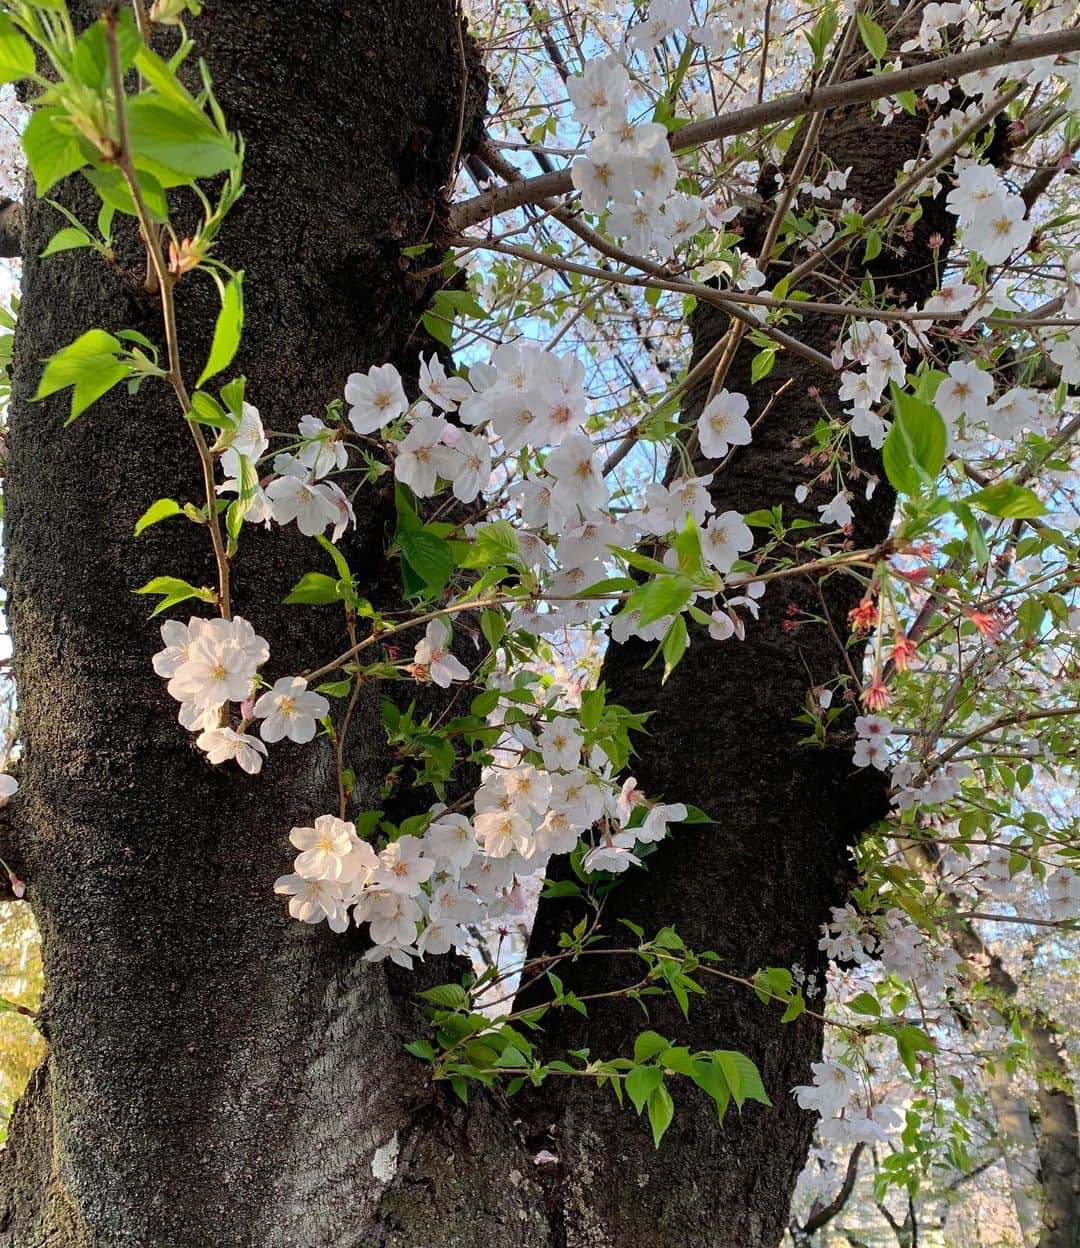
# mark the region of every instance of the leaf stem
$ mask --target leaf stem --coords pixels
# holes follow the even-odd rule
[[[158,287],[161,302],[168,363],[167,376],[185,417],[191,409],[191,402],[182,375],[173,292],[175,280],[167,265],[161,246],[160,236],[147,208],[130,154],[130,140],[125,105],[125,97],[116,30],[116,12],[108,9],[103,15],[118,130],[118,150],[114,158],[132,197],[142,237]],[[207,504],[207,521],[217,566],[218,580],[218,605],[222,618],[231,620],[230,581],[229,563],[216,506],[213,458],[200,426],[188,421],[200,461]]]

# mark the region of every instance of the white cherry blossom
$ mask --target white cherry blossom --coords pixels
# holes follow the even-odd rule
[[[329,712],[329,702],[325,697],[308,689],[306,680],[299,677],[285,677],[278,680],[271,689],[260,696],[254,707],[254,716],[262,720],[259,733],[265,742],[275,742],[287,737],[296,743],[306,743],[314,738],[317,728],[317,721]]]
[[[348,420],[358,434],[375,434],[408,409],[408,402],[398,370],[391,363],[372,367],[366,374],[358,373],[351,374],[347,380],[344,395],[349,408]]]

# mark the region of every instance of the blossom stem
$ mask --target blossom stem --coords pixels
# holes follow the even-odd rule
[[[362,679],[358,673],[354,678],[353,689],[344,715],[335,735],[335,745],[339,814],[340,819],[345,820],[348,794],[346,788],[344,776],[345,770],[344,751],[348,731],[362,686]],[[350,610],[347,617],[347,629],[351,645],[355,647],[357,643],[354,613]]]

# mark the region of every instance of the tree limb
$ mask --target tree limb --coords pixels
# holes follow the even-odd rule
[[[736,135],[764,125],[867,102],[908,90],[914,90],[982,69],[1080,50],[1080,28],[1075,27],[1015,40],[993,43],[944,58],[923,62],[889,74],[875,75],[820,88],[783,95],[773,100],[691,123],[677,131],[669,138],[674,151],[683,151],[725,137]],[[449,228],[457,233],[486,219],[518,207],[568,193],[574,187],[569,167],[507,185],[459,203],[449,215]]]

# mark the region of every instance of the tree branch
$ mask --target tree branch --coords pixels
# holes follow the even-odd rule
[[[755,105],[688,124],[670,136],[673,151],[683,151],[722,138],[744,133],[760,126],[835,109],[925,87],[970,72],[1080,50],[1080,28],[1076,27],[1015,40],[994,43],[950,56],[917,64],[889,74],[880,74],[810,90],[783,95],[763,104]],[[450,213],[449,226],[454,233],[512,209],[568,193],[574,187],[569,167],[503,186],[458,204]]]
[[[846,1205],[854,1189],[861,1155],[865,1148],[865,1142],[858,1142],[849,1157],[843,1182],[837,1194],[829,1204],[811,1213],[801,1229],[805,1235],[811,1236],[839,1214]]]

